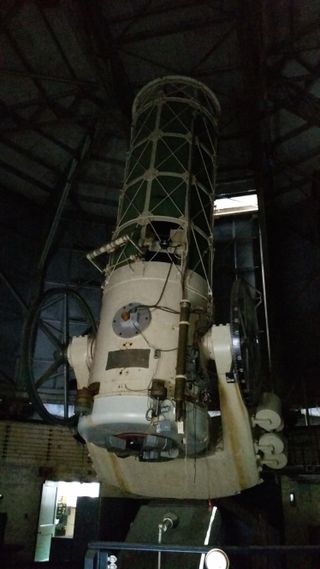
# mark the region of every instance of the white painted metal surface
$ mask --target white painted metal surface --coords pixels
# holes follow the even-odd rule
[[[180,498],[187,498],[191,496],[196,499],[203,499],[235,494],[246,488],[256,485],[260,480],[260,469],[253,441],[250,418],[244,404],[237,383],[227,383],[226,373],[231,369],[231,343],[229,326],[213,327],[204,340],[205,352],[215,358],[219,379],[220,405],[222,422],[218,419],[212,420],[211,427],[213,434],[210,447],[204,456],[200,456],[195,459],[187,457],[168,462],[144,463],[134,457],[120,458],[89,442],[89,451],[100,480],[104,483],[102,489],[107,495],[117,495],[118,491],[138,496]]]
[[[183,446],[196,444],[198,453],[208,446],[209,419],[206,409],[191,404],[187,405],[186,432],[186,441],[179,433],[175,423],[173,399],[178,341],[179,321],[179,304],[181,297],[181,273],[177,266],[159,262],[147,263],[139,261],[128,266],[121,267],[114,271],[104,291],[100,325],[95,345],[95,353],[89,383],[100,382],[100,390],[94,401],[93,410],[90,415],[82,417],[79,422],[79,432],[86,440],[105,447],[106,436],[125,436],[129,433],[140,434],[157,432],[158,436],[165,431],[177,445]],[[129,338],[121,336],[114,331],[113,326],[115,315],[121,307],[131,303],[139,303],[143,306],[150,306],[151,319],[149,325],[143,332]],[[207,284],[197,273],[189,272],[186,281],[186,294],[190,301],[193,309],[201,312],[192,314],[190,325],[189,336],[191,344],[195,328],[199,321],[207,311]],[[161,419],[150,420],[149,414],[151,402],[149,392],[151,384],[154,379],[166,380],[167,397],[162,403]],[[131,366],[126,367],[116,364],[114,368],[108,364],[110,355],[126,351],[134,357],[132,351],[141,349],[147,352],[147,367]],[[77,356],[72,352],[73,364]],[[177,455],[173,450],[169,455],[173,457]],[[81,376],[81,386],[83,387],[83,376]],[[161,304],[157,302],[161,295]],[[82,351],[80,357],[84,360]]]

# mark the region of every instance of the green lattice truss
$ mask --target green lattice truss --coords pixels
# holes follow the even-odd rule
[[[114,236],[129,235],[148,261],[164,260],[173,261],[183,270],[187,268],[196,272],[206,279],[211,291],[211,282],[213,247],[212,233],[213,223],[212,219],[215,181],[217,124],[219,113],[219,105],[214,95],[202,84],[192,79],[179,77],[168,77],[153,82],[140,91],[134,102],[131,142],[126,164],[125,179],[119,205],[117,226]],[[138,250],[130,243],[111,257],[109,268],[113,270],[118,266],[133,259]]]

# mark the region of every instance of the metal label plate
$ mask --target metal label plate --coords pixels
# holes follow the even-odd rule
[[[110,369],[121,368],[131,368],[129,367],[148,368],[149,364],[150,349],[130,349],[128,350],[118,350],[109,352],[106,366],[106,370]]]

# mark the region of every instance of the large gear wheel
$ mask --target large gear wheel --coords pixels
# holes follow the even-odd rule
[[[235,379],[239,384],[244,401],[248,407],[256,405],[260,396],[261,390],[260,355],[259,331],[255,301],[251,293],[249,285],[241,279],[237,279],[233,284],[231,292],[230,322],[232,345],[233,367],[233,374]]]
[[[74,373],[68,362],[67,355],[67,349],[72,336],[81,336],[89,331],[94,335],[96,331],[96,323],[89,306],[77,291],[69,287],[58,287],[45,291],[35,306],[31,308],[26,323],[22,361],[23,374],[30,399],[41,418],[48,423],[53,424],[70,426],[76,423],[78,417],[74,414],[73,407],[76,391],[76,381]],[[58,409],[59,405],[63,410],[62,415]],[[48,408],[49,402],[56,404]]]

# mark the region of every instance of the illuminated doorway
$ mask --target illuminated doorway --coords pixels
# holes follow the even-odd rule
[[[77,501],[78,497],[83,496],[94,498],[99,497],[100,483],[88,483],[56,481],[47,481],[43,484],[38,525],[37,537],[34,561],[41,562],[49,561],[52,537],[58,537],[72,539],[74,534],[74,529]]]

